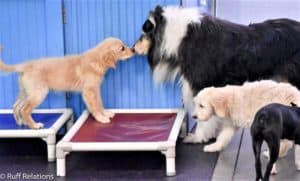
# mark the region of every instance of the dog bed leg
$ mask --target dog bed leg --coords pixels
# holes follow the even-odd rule
[[[161,152],[165,155],[166,159],[166,175],[169,176],[174,176],[176,175],[175,162],[175,147],[171,147],[166,150],[167,151],[163,151]]]
[[[62,176],[63,178],[66,174],[66,162],[65,157],[66,155],[63,149],[64,148],[57,147],[57,153],[56,151],[57,161],[57,176]]]
[[[65,158],[61,158],[57,159],[57,176],[62,176],[63,178],[66,174],[66,163]]]
[[[74,116],[71,116],[70,120],[67,122],[66,127],[67,131],[69,131],[70,130],[74,123]]]
[[[55,160],[55,145],[53,144],[48,144],[47,146],[48,158],[48,162],[54,162]]]
[[[48,162],[51,162],[55,161],[55,151],[56,135],[54,134],[52,134],[48,136],[46,140],[47,146]]]
[[[179,137],[181,138],[185,138],[188,134],[189,130],[189,126],[188,121],[189,121],[188,114],[186,114],[184,119],[182,123],[181,130],[180,128],[180,133]]]

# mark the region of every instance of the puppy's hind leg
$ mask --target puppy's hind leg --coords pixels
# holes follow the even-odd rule
[[[295,158],[295,161],[296,169],[300,171],[300,145],[299,144],[295,144],[295,156],[294,154]]]
[[[21,112],[20,112],[24,104],[24,102],[26,99],[26,93],[21,81],[19,81],[19,94],[18,98],[14,104],[13,107],[14,117],[16,121],[17,124],[21,126],[23,124],[24,124],[22,119]]]
[[[17,124],[17,125],[21,126],[21,125],[25,124],[22,117],[21,110],[24,105],[24,103],[26,99],[25,95],[24,97],[19,97],[16,101],[13,106],[14,117]]]
[[[26,124],[31,128],[34,129],[38,129],[43,128],[44,125],[41,123],[36,123],[33,119],[31,115],[32,112],[34,108],[40,104],[44,99],[48,93],[48,88],[43,87],[39,87],[39,88],[32,89],[30,90],[26,90],[26,91],[28,95],[20,112],[24,122]]]
[[[229,123],[224,123],[223,127],[218,136],[216,142],[209,145],[206,145],[204,148],[204,152],[213,152],[220,151],[225,147],[226,147],[231,140],[234,135],[236,128],[232,125]]]
[[[103,123],[110,123],[110,121],[109,117],[104,115],[102,111],[103,111],[103,105],[100,96],[100,92],[97,86],[92,86],[90,87],[85,87],[82,92],[83,98],[89,110],[97,121]]]
[[[290,149],[292,148],[294,144],[293,141],[292,141],[285,139],[283,140],[281,140],[280,143],[279,158],[285,157]]]
[[[287,140],[288,139],[284,139],[280,141],[280,147],[279,154],[279,158],[282,158],[286,156],[288,152],[293,146],[294,145],[293,141]],[[267,150],[263,151],[264,158],[265,156],[268,160],[269,158],[269,154],[270,154],[268,150]]]
[[[299,129],[296,130],[299,130],[295,132],[297,132],[294,138],[295,148],[295,163],[297,170],[299,170],[300,172],[300,134]]]

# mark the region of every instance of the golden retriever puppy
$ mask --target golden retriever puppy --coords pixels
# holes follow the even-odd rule
[[[121,40],[114,38],[107,38],[97,46],[79,55],[68,56],[57,58],[45,58],[38,60],[12,66],[11,65],[7,65],[0,61],[0,70],[20,73],[19,80],[20,91],[18,99],[14,105],[14,113],[17,123],[27,125],[33,129],[38,129],[43,127],[43,123],[38,123],[33,120],[31,116],[33,109],[39,105],[44,99],[50,90],[63,91],[77,91],[81,92],[84,100],[89,110],[98,122],[109,123],[114,114],[104,109],[102,103],[99,87],[106,72],[109,68],[115,68],[116,64],[119,60],[124,60],[130,58],[134,54],[132,50],[124,44]]]
[[[230,85],[219,88],[212,87],[203,89],[194,99],[195,106],[195,110],[193,117],[202,121],[206,121],[213,116],[221,117],[221,129],[218,135],[215,143],[205,146],[203,151],[210,152],[220,151],[229,143],[235,132],[239,128],[250,128],[257,111],[264,106],[271,103],[278,103],[286,105],[291,105],[292,102],[300,106],[300,93],[297,88],[287,83],[279,83],[269,80],[259,81],[245,84],[241,86],[234,86]],[[281,150],[281,155],[284,155],[287,150]],[[282,145],[282,149],[287,146],[286,145]]]

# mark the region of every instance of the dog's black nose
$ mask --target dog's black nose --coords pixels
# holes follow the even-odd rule
[[[192,119],[197,119],[197,116],[195,115],[191,116],[194,118]]]
[[[130,49],[133,51],[131,52],[135,53],[135,51],[134,47]]]

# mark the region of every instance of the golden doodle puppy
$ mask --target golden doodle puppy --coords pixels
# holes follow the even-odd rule
[[[0,61],[0,71],[17,72],[20,74],[19,81],[20,90],[18,99],[14,105],[14,115],[18,124],[28,125],[31,129],[39,129],[43,127],[43,123],[38,123],[33,120],[31,116],[33,109],[39,105],[44,99],[50,90],[63,91],[77,91],[81,92],[84,100],[89,110],[98,122],[109,123],[114,114],[108,110],[104,110],[100,94],[99,86],[104,78],[104,75],[109,68],[115,68],[116,64],[119,60],[126,60],[134,55],[133,51],[120,40],[115,38],[107,38],[95,47],[79,55],[75,55],[56,58],[44,58],[39,60],[27,62],[23,64],[13,65],[7,65]]]
[[[213,116],[221,117],[220,126],[219,124],[220,130],[217,136],[216,142],[204,147],[204,151],[211,152],[219,151],[225,147],[229,143],[235,132],[239,128],[250,128],[254,119],[256,112],[262,107],[271,103],[278,103],[286,105],[291,105],[292,102],[300,106],[300,93],[297,88],[287,83],[279,83],[269,80],[264,80],[245,84],[241,86],[237,86],[229,85],[224,87],[216,88],[213,87],[202,89],[194,99],[195,106],[195,110],[193,117],[202,121],[206,121]],[[195,135],[191,135],[186,138],[185,142],[193,142],[188,139],[197,140],[197,129]],[[287,149],[288,145],[282,144],[281,149]],[[284,155],[285,150],[281,150],[281,155]]]

